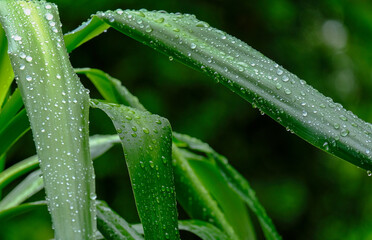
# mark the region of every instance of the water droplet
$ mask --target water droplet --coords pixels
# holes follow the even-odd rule
[[[328,142],[324,142],[323,147],[327,152],[329,149],[329,147]]]
[[[48,4],[44,7],[47,9],[51,9],[51,5],[49,4]]]
[[[369,170],[367,170],[367,174],[369,177],[372,176],[372,172]]]
[[[169,61],[173,61],[173,57],[171,56],[169,56]]]
[[[148,129],[144,127],[143,129],[142,127],[142,129],[145,134],[149,134],[149,130]]]
[[[135,133],[137,130],[138,129],[134,126],[133,125],[132,129]]]
[[[33,58],[31,56],[27,56],[26,59],[27,62],[31,62]]]
[[[344,115],[340,115],[340,119],[344,121],[347,121],[347,119]]]
[[[132,120],[132,117],[131,117],[127,115],[124,117],[128,120]]]
[[[58,74],[56,75],[57,79],[61,79],[61,76],[62,75]]]
[[[45,16],[46,19],[49,20],[49,21],[53,19],[53,15],[49,13],[46,13]]]
[[[30,15],[31,14],[31,10],[27,8],[24,8],[23,10],[25,15]]]
[[[158,23],[163,23],[164,22],[164,18],[159,18],[154,21]]]
[[[289,81],[289,77],[287,75],[283,75],[282,80],[284,82],[288,82]]]
[[[147,25],[145,29],[145,31],[148,33],[150,33],[154,30],[149,26],[151,25]]]
[[[208,23],[200,21],[201,22],[196,23],[196,27],[209,27]]]
[[[26,76],[26,80],[29,81],[33,80],[32,79],[32,77],[30,76]]]
[[[27,58],[26,57],[26,54],[24,52],[20,52],[19,56],[23,59]]]
[[[155,166],[153,161],[149,161],[150,167],[152,168],[156,167]]]
[[[304,110],[303,109],[302,115],[305,117],[309,114]]]
[[[192,48],[190,49],[195,49],[196,48],[196,44],[195,43],[191,43],[190,47]]]
[[[280,83],[276,83],[276,89],[279,89],[277,90],[281,89],[282,85]]]
[[[25,65],[21,64],[20,66],[20,70],[24,70],[25,69]]]
[[[279,69],[277,69],[277,73],[278,75],[282,75],[283,74],[283,70]]]
[[[288,95],[291,94],[291,90],[289,89],[285,89],[285,93]]]
[[[345,137],[349,134],[349,130],[345,129],[342,129],[340,135],[341,133],[341,136]]]
[[[160,120],[156,120],[155,122],[160,125],[162,122]]]
[[[333,125],[335,129],[339,129],[340,125],[341,124],[335,123],[333,124],[335,125]]]
[[[19,41],[23,38],[18,35],[16,35],[12,37],[15,41]]]

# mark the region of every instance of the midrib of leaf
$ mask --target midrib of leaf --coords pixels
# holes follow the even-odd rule
[[[101,19],[107,24],[129,36],[195,69],[204,72],[255,106],[291,131],[310,143],[319,148],[367,170],[372,170],[372,129],[371,124],[365,122],[313,88],[297,77],[238,39],[210,26],[205,22],[198,20],[194,15],[186,14],[173,14],[162,11],[148,11],[116,10],[118,11],[99,12],[94,16]],[[89,24],[80,27],[80,32],[85,28],[89,29]]]
[[[94,239],[96,229],[94,200],[95,196],[93,167],[89,156],[88,139],[88,121],[89,97],[87,92],[80,83],[71,66],[64,46],[57,9],[55,5],[40,1],[0,1],[0,20],[7,34],[11,61],[28,115],[30,122],[44,179],[49,209],[51,213],[56,239]],[[22,24],[22,28],[17,27]]]

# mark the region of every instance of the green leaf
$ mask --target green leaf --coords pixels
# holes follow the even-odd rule
[[[9,193],[6,196],[1,202],[0,200],[0,212],[5,210],[6,209],[14,207],[18,205],[41,190],[43,187],[43,181],[41,177],[41,172],[42,171],[38,170],[32,173],[28,176]]]
[[[187,159],[177,147],[173,144],[173,155],[172,153],[174,167],[177,196],[178,201],[181,205],[192,218],[211,222],[228,235],[230,239],[239,239],[239,237],[232,226],[229,222],[219,206],[217,201],[215,200],[206,187],[201,181]]]
[[[92,19],[91,19],[84,23],[78,28],[73,31],[68,33],[64,35],[65,44],[68,52],[70,52],[82,44],[97,36],[109,28],[110,26],[103,21],[97,17],[93,16]]]
[[[205,187],[216,202],[227,220],[241,240],[245,239],[249,240],[256,239],[252,224],[250,221],[246,207],[240,196],[235,193],[223,177],[214,162],[202,156],[190,152],[186,150],[180,149],[180,153],[185,157],[198,178],[201,184]]]
[[[6,196],[0,203],[0,215],[9,208],[13,208],[15,207],[36,193],[43,188],[44,184],[43,180],[40,175],[40,170],[37,170],[24,179],[17,187],[10,192]],[[103,136],[99,135],[95,135],[90,138],[90,148],[91,156],[93,160],[98,157],[112,147],[113,143],[117,143],[121,141],[117,135],[109,135]],[[8,181],[15,178],[29,170],[38,165],[37,157],[34,156],[16,164],[19,166],[14,167],[14,165],[5,171],[5,172],[0,174],[0,180],[5,180],[8,176]],[[1,187],[1,181],[0,182]]]
[[[177,147],[173,144],[173,152],[179,153],[179,157],[174,158],[174,162],[176,187],[178,193],[177,198],[186,211],[191,216],[207,221],[211,221],[229,234],[233,239],[237,239],[239,234],[244,239],[250,237],[252,232],[249,221],[245,210],[234,207],[242,205],[236,201],[230,205],[222,203],[225,207],[225,211],[228,215],[237,217],[231,217],[232,223],[236,219],[240,219],[240,222],[236,224],[231,224],[222,211],[219,206],[221,199],[214,200],[216,196],[212,196],[210,192],[209,186],[204,184],[200,179],[201,176],[197,174],[206,175],[203,171],[196,172],[185,157],[183,152],[179,152]],[[84,73],[92,80],[99,91],[106,100],[119,102],[121,98],[126,100],[121,102],[132,107],[139,107],[141,111],[144,107],[138,101],[125,87],[121,85],[120,81],[113,78],[107,74],[99,70],[91,69],[86,69],[82,70],[75,70],[80,73]],[[230,197],[230,200],[234,199],[235,193],[226,191],[222,191],[223,187],[221,189],[213,188],[222,196]],[[112,95],[119,97],[112,98]],[[226,183],[220,183],[226,186]],[[93,77],[96,75],[100,77]]]
[[[10,60],[7,51],[8,51],[8,47],[7,40],[5,33],[1,25],[0,26],[0,111],[6,96],[9,90],[9,88],[14,79],[14,75]]]
[[[238,39],[210,26],[205,22],[198,20],[194,15],[186,14],[172,14],[161,11],[145,11],[118,10],[116,11],[100,12],[96,15],[108,24],[123,33],[193,68],[206,73],[214,79],[257,107],[289,130],[315,146],[367,170],[372,170],[372,128],[370,124],[365,122],[313,88],[299,78]]]
[[[226,235],[213,225],[207,222],[198,220],[183,220],[179,221],[179,229],[182,230],[190,232],[196,235],[202,239],[203,240],[225,240],[229,239]],[[143,231],[142,224],[135,224],[137,225],[133,225],[133,226],[138,232],[143,233]]]
[[[177,214],[172,165],[171,164],[171,148],[172,132],[169,122],[165,119],[155,115],[121,105],[104,103],[97,100],[91,100],[91,107],[103,110],[112,120],[121,139],[132,185],[138,211],[142,223],[144,228],[146,239],[179,239],[177,220]]]
[[[22,107],[23,106],[23,102],[20,93],[19,89],[17,88],[12,95],[7,101],[2,110],[0,113],[0,132],[1,132],[7,127],[11,120],[18,112]]]
[[[46,201],[36,201],[38,202],[33,202],[22,204],[18,206],[7,209],[4,211],[0,212],[0,223],[6,222],[9,218],[22,214],[31,210],[40,208],[41,207],[45,207],[47,203]]]
[[[29,120],[27,117],[26,110],[24,109],[21,111],[8,122],[5,128],[1,131],[0,132],[0,156],[1,156],[7,152],[17,141],[20,138],[30,129]]]
[[[0,189],[2,189],[11,182],[15,179],[33,170],[38,167],[39,162],[37,156],[35,155],[36,156],[32,156],[13,165],[2,172],[0,174]]]
[[[93,239],[96,231],[95,214],[95,193],[93,165],[89,155],[88,132],[89,96],[87,91],[80,82],[69,62],[67,53],[63,43],[63,38],[57,8],[54,4],[50,4],[43,1],[0,1],[0,20],[8,37],[9,53],[18,84],[29,118],[44,180],[48,203],[55,232],[55,239]]]
[[[257,216],[266,238],[272,240],[281,239],[280,235],[277,232],[271,220],[267,215],[265,210],[259,202],[256,196],[254,190],[250,186],[247,180],[236,171],[232,166],[228,164],[227,159],[217,153],[207,144],[203,142],[198,139],[186,135],[174,133],[174,137],[179,142],[183,143],[182,146],[186,145],[189,149],[205,153],[211,156],[215,161],[221,174],[225,181],[229,184],[230,188],[244,200],[252,211]]]
[[[135,230],[130,226],[128,222],[127,222],[116,213],[104,202],[98,200],[97,205],[97,216],[98,228],[105,238],[112,240],[143,240],[144,238]]]
[[[134,96],[122,85],[120,81],[114,78],[102,71],[97,69],[87,68],[81,69],[75,69],[75,72],[79,74],[85,74],[92,82],[100,93],[108,102],[121,104],[135,108],[144,111],[145,109],[142,104],[138,100],[138,98]]]

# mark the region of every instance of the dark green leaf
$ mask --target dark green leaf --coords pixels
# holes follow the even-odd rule
[[[207,168],[198,168],[204,170],[194,171],[193,167],[184,155],[186,152],[179,152],[180,157],[175,158],[174,165],[176,173],[175,177],[176,181],[176,188],[179,193],[177,197],[179,201],[189,215],[205,221],[211,221],[229,234],[233,239],[240,235],[242,239],[251,237],[253,231],[245,210],[240,200],[237,200],[234,192],[226,190],[227,184],[221,182],[221,188],[213,188],[201,181],[202,176],[209,174],[204,172]],[[112,81],[113,78],[99,70],[92,71],[88,69],[83,73],[99,73],[99,77],[95,80],[102,83],[94,84],[107,101],[117,101],[122,98],[125,99],[124,103],[134,107],[138,106],[142,109],[142,105],[138,104],[138,99],[131,94],[126,88],[122,86],[118,80]],[[222,198],[216,198],[216,193],[230,200],[235,199],[233,204],[229,204],[221,203]],[[241,220],[236,224],[230,224],[229,220],[234,223],[235,219]],[[225,208],[223,213],[218,204],[222,204]],[[174,152],[178,152],[177,147],[173,144]],[[209,191],[212,189],[216,190],[214,194]],[[111,95],[120,96],[112,99]],[[213,181],[208,182],[213,186]],[[95,79],[91,75],[90,80]],[[199,196],[195,192],[204,195]],[[77,72],[84,72],[78,69]]]
[[[31,210],[40,208],[41,207],[45,207],[46,205],[46,201],[40,201],[36,202],[33,202],[22,204],[18,206],[11,208],[7,209],[4,211],[0,212],[0,223],[6,222],[9,218],[22,214]]]
[[[121,104],[135,108],[144,111],[145,109],[141,103],[139,103],[138,98],[134,96],[122,85],[120,81],[114,78],[102,71],[97,69],[87,68],[82,69],[75,69],[75,72],[79,74],[85,74],[92,82],[100,93],[108,102]]]
[[[20,94],[19,89],[16,89],[12,95],[7,101],[2,110],[0,113],[0,132],[4,130],[10,122],[11,120],[23,106],[23,102]]]
[[[280,235],[277,232],[271,220],[267,215],[265,210],[259,202],[253,190],[250,186],[247,180],[238,173],[233,167],[228,164],[227,159],[217,153],[207,144],[195,138],[186,135],[178,134],[174,134],[174,136],[178,141],[183,143],[182,146],[187,145],[187,147],[193,150],[202,152],[213,157],[224,180],[229,184],[230,188],[240,196],[242,200],[244,200],[252,211],[257,216],[262,228],[266,238],[272,240],[281,239]]]
[[[110,27],[110,26],[103,21],[97,17],[93,17],[93,18],[82,24],[80,27],[69,33],[65,34],[64,38],[66,47],[68,52],[70,52],[82,44],[97,36],[103,32]]]
[[[203,240],[225,240],[229,239],[226,235],[213,225],[207,222],[202,221],[198,220],[182,220],[180,221],[179,222],[179,229],[182,230],[190,232],[196,235],[202,239]],[[138,232],[143,233],[143,231],[142,224],[135,224],[137,225],[133,225],[133,226]]]
[[[116,213],[105,203],[101,201],[98,201],[96,207],[97,205],[97,214],[98,230],[102,233],[104,237],[110,240],[143,240],[143,237],[130,226],[128,222],[127,222]]]
[[[171,148],[172,132],[169,122],[165,119],[155,115],[121,105],[104,103],[97,100],[91,100],[91,106],[102,110],[111,118],[122,141],[123,149],[131,180],[134,194],[139,215],[144,227],[146,239],[179,239],[179,235],[177,226],[177,214],[172,165],[171,164]]]
[[[14,143],[27,132],[30,128],[29,121],[27,117],[26,111],[27,110],[23,109],[7,123],[6,128],[1,131],[0,132],[0,156],[1,156],[7,152]]]

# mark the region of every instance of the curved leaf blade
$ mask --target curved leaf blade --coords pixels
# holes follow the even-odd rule
[[[18,87],[7,101],[0,113],[0,132],[4,130],[7,126],[11,120],[23,106],[23,102]]]
[[[210,26],[206,23],[198,20],[194,15],[186,14],[172,14],[154,11],[152,12],[143,10],[137,11],[125,10],[127,11],[110,11],[96,15],[110,25],[121,32],[193,68],[204,72],[255,106],[294,133],[315,146],[367,170],[372,170],[372,129],[371,124],[365,122],[307,84],[302,80],[238,39]]]
[[[70,52],[82,44],[99,35],[110,27],[110,26],[103,21],[97,17],[93,16],[93,17],[76,29],[64,35],[65,44],[68,52]]]
[[[109,103],[104,103],[97,100],[91,100],[91,107],[103,110],[112,120],[122,142],[125,157],[128,168],[139,215],[144,228],[146,239],[179,239],[177,220],[176,198],[175,197],[173,173],[171,162],[171,141],[172,132],[169,122],[165,119],[155,115],[121,105]]]
[[[253,189],[250,186],[247,180],[236,171],[232,166],[228,164],[227,159],[220,155],[216,152],[207,144],[203,142],[198,139],[182,134],[174,133],[173,135],[176,140],[180,143],[182,143],[182,146],[197,151],[205,153],[208,155],[212,156],[215,161],[215,163],[218,167],[221,175],[229,185],[232,190],[241,197],[242,200],[246,202],[250,209],[254,212],[258,219],[265,235],[266,239],[275,240],[281,239],[274,225],[264,209],[258,200]]]
[[[203,240],[225,240],[230,239],[222,232],[216,227],[210,223],[204,221],[196,220],[180,220],[179,223],[179,229],[182,230],[190,232],[196,235],[202,239]],[[143,231],[142,224],[137,224],[132,226],[138,231],[138,232],[143,233]]]
[[[26,111],[27,110],[23,109],[7,123],[6,127],[1,131],[0,132],[0,156],[1,156],[7,152],[17,141],[20,138],[30,129],[29,120],[27,116]]]
[[[143,106],[138,100],[138,98],[133,95],[128,91],[126,87],[123,86],[119,80],[114,78],[102,71],[98,69],[88,68],[83,68],[81,69],[75,69],[75,72],[79,74],[85,74],[91,81],[95,86],[100,93],[108,102],[121,104],[135,108],[143,111],[147,110]]]
[[[4,101],[7,94],[10,86],[13,81],[14,77],[14,73],[11,64],[7,51],[8,51],[8,47],[7,40],[5,33],[0,23],[0,113]]]
[[[251,237],[253,240],[251,225],[245,209],[238,209],[234,208],[242,203],[233,200],[235,193],[226,191],[225,187],[226,183],[222,183],[221,188],[212,188],[221,196],[225,196],[235,203],[227,204],[221,202],[221,197],[213,196],[210,191],[213,184],[209,185],[201,181],[202,175],[206,173],[202,171],[197,172],[189,162],[183,152],[178,150],[177,146],[173,145],[173,151],[175,155],[180,157],[175,157],[173,163],[176,172],[175,177],[177,196],[178,200],[189,215],[205,221],[211,221],[229,234],[233,239],[239,236],[243,239]],[[89,79],[96,82],[94,84],[98,90],[107,101],[121,101],[118,99],[125,99],[122,103],[140,109],[144,108],[138,101],[138,99],[134,96],[117,80],[100,70],[94,69],[75,69],[77,73],[85,73]],[[239,220],[239,224],[233,224],[235,219],[228,219],[226,215],[234,216]],[[219,206],[220,203],[226,208],[224,213]],[[111,98],[112,95],[120,97]],[[225,191],[220,190],[225,188]]]
[[[31,210],[40,208],[41,207],[45,207],[47,203],[46,201],[39,201],[35,202],[25,203],[15,207],[10,208],[0,212],[0,223],[3,222],[7,221],[9,218],[22,214]]]
[[[104,237],[110,240],[142,240],[144,239],[136,230],[132,228],[128,222],[127,222],[110,208],[105,202],[99,201],[97,203],[97,216],[98,228]]]
[[[71,67],[66,50],[64,47],[57,7],[44,1],[0,1],[0,20],[8,37],[9,55],[17,78],[17,82],[29,117],[44,180],[48,203],[55,231],[55,239],[94,239],[96,229],[94,197],[95,191],[93,165],[89,155],[88,132],[89,96]],[[20,32],[19,28],[19,24],[23,25]]]
[[[14,207],[18,205],[41,190],[43,187],[43,181],[41,177],[41,171],[37,170],[28,176],[9,193],[0,201],[0,212],[5,210],[6,209]]]

